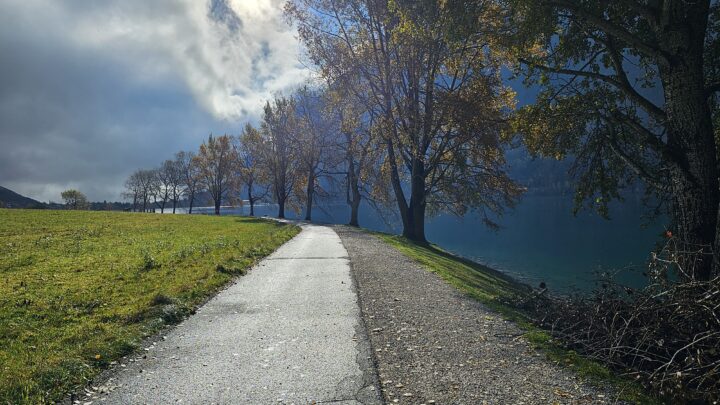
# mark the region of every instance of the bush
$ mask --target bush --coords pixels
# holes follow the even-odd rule
[[[710,403],[720,400],[720,276],[707,280],[698,280],[677,268],[678,263],[691,263],[687,253],[666,249],[651,262],[648,274],[650,285],[641,289],[634,289],[620,285],[608,276],[590,296],[554,297],[540,291],[514,304],[526,313],[539,326],[549,331],[569,348],[606,364],[613,369],[632,377],[662,395],[678,401],[704,400]]]

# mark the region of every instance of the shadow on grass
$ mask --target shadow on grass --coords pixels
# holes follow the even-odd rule
[[[288,225],[288,223],[284,223],[276,220],[272,217],[262,217],[234,215],[233,216],[236,222],[247,224],[270,224],[274,225],[278,227],[282,227]]]

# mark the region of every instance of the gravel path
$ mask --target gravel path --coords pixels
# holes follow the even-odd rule
[[[371,404],[380,403],[376,375],[370,361],[372,357],[361,317],[346,251],[336,233],[327,226],[303,225],[302,232],[261,263],[246,276],[220,293],[189,318],[139,354],[125,359],[106,381],[95,384],[99,389],[80,402],[123,404],[168,404],[172,403],[207,404],[305,404],[312,403]]]
[[[434,274],[425,270],[393,248],[369,234],[349,227],[339,226],[335,228],[350,256],[353,275],[358,286],[362,314],[368,329],[385,400],[389,403],[424,404],[560,404],[615,403],[610,390],[600,390],[583,383],[570,372],[546,359],[545,355],[536,351],[521,337],[522,331],[475,301],[463,295]]]

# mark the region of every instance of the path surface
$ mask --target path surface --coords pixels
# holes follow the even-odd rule
[[[212,299],[193,316],[173,329],[162,339],[145,351],[146,359],[138,356],[127,362],[105,385],[111,389],[110,394],[96,397],[101,403],[126,404],[214,403],[251,404],[291,403],[300,404],[331,402],[345,404],[379,403],[367,340],[359,313],[347,253],[336,233],[329,227],[304,225],[301,233],[257,266],[247,275]]]
[[[349,253],[365,320],[376,359],[382,390],[388,403],[415,404],[570,404],[615,403],[615,397],[610,390],[599,389],[585,384],[568,370],[547,360],[545,355],[533,349],[522,337],[523,332],[519,328],[458,291],[393,248],[369,234],[352,228],[339,226],[336,229]]]

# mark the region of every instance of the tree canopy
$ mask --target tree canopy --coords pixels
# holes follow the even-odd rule
[[[668,203],[675,233],[682,244],[681,250],[694,257],[682,265],[693,267],[703,279],[720,270],[720,238],[717,218],[720,200],[718,178],[717,141],[712,122],[712,108],[718,87],[717,3],[702,1],[609,0],[605,1],[508,0],[501,3],[507,7],[507,31],[502,39],[517,64],[516,72],[524,77],[528,85],[538,85],[541,89],[536,102],[520,109],[514,118],[513,129],[522,135],[529,150],[536,154],[560,159],[571,155],[575,160],[574,172],[578,180],[576,202],[579,207],[585,201],[607,215],[607,202],[621,197],[620,191],[639,180],[648,187],[648,191]]]
[[[467,30],[458,35],[453,8],[443,1],[307,0],[288,2],[287,12],[298,24],[300,36],[320,74],[329,83],[341,82],[350,87],[360,102],[365,103],[383,140],[385,152],[381,174],[392,188],[394,199],[403,222],[403,235],[418,241],[425,241],[425,214],[445,210],[461,215],[471,209],[481,214],[489,225],[494,225],[488,212],[499,214],[508,206],[512,206],[522,190],[506,175],[503,145],[508,141],[501,136],[507,114],[513,107],[512,92],[501,83],[498,59],[487,45],[490,38],[480,32]],[[495,9],[489,1],[484,13]]]

